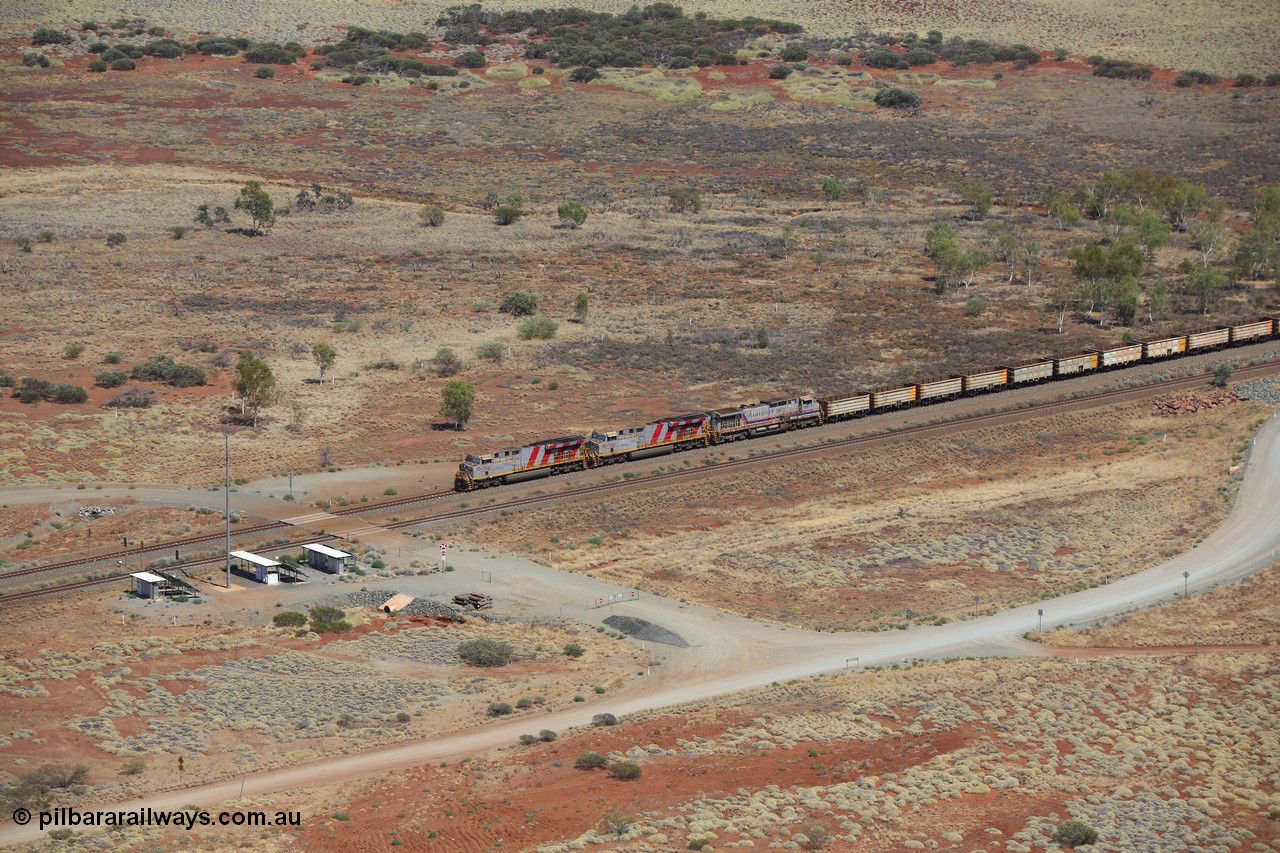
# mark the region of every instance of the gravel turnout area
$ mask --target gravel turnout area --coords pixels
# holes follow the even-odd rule
[[[1274,379],[1262,379],[1241,383],[1235,386],[1235,390],[1246,398],[1272,406],[1280,406],[1280,384]]]
[[[603,620],[603,624],[637,639],[648,642],[654,642],[683,648],[687,648],[689,644],[677,634],[667,629],[642,619],[631,617],[614,615]]]
[[[403,616],[422,616],[458,619],[464,611],[459,607],[425,598],[416,598],[397,614]],[[398,593],[393,590],[363,590],[345,596],[350,606],[369,607],[379,608],[387,601]]]

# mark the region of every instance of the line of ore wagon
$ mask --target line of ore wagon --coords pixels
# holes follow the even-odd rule
[[[589,436],[568,436],[538,441],[519,448],[466,456],[455,477],[455,490],[468,491],[520,480],[628,461],[634,458],[707,446],[853,418],[888,410],[927,404],[961,396],[993,392],[1009,388],[1182,356],[1239,344],[1253,343],[1280,336],[1280,320],[1268,318],[1247,323],[1057,358],[1044,357],[1030,363],[826,398],[799,396],[723,409],[667,417],[639,426],[594,432]]]

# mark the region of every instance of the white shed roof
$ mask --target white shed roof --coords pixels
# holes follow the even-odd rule
[[[349,553],[334,549],[321,544],[306,544],[302,545],[303,550],[313,551],[329,557],[342,558],[351,557],[355,555]]]
[[[130,576],[148,583],[160,583],[164,581],[164,578],[149,572],[139,572],[135,573],[131,573]]]
[[[280,562],[245,551],[231,551],[230,556],[243,560],[254,565],[270,568],[280,566]]]

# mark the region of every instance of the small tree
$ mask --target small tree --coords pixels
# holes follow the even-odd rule
[[[235,209],[243,210],[250,216],[252,224],[251,232],[256,234],[264,227],[271,227],[275,222],[274,205],[270,196],[261,186],[259,181],[249,181],[241,190],[234,204]]]
[[[1215,367],[1212,383],[1215,387],[1224,388],[1228,385],[1234,372],[1235,367],[1234,363],[1226,362],[1220,364]]]
[[[326,342],[316,342],[311,349],[313,359],[319,369],[320,375],[320,380],[323,381],[325,373],[333,367],[336,362],[337,352],[335,348]]]
[[[821,187],[823,195],[828,203],[838,202],[845,192],[845,184],[843,180],[833,177],[825,180]]]
[[[440,410],[440,415],[454,422],[456,429],[460,430],[464,429],[466,424],[472,417],[476,393],[475,385],[460,379],[453,379],[448,382],[442,390],[442,402]]]
[[[587,293],[583,292],[579,292],[575,298],[573,310],[575,320],[580,323],[585,322],[588,315],[589,307],[589,301]]]
[[[1081,846],[1092,845],[1098,841],[1098,832],[1081,821],[1073,819],[1064,822],[1058,827],[1053,836],[1053,841],[1058,844],[1074,848]]]
[[[232,386],[241,397],[245,406],[252,412],[253,426],[256,430],[261,409],[272,405],[280,398],[275,377],[269,366],[250,351],[246,350],[241,353],[235,369],[236,375]]]
[[[579,228],[587,219],[587,212],[584,206],[578,200],[571,200],[560,205],[557,209],[557,213],[561,222],[573,229]]]
[[[575,767],[579,769],[585,769],[589,770],[604,767],[607,763],[607,759],[594,751],[588,752],[578,757],[575,761]]]
[[[770,337],[766,328],[762,327],[756,333],[757,348],[762,349],[766,349],[769,347]]]
[[[513,653],[513,648],[509,644],[486,638],[479,638],[461,642],[457,648],[458,655],[467,665],[486,667],[499,667],[510,663]]]
[[[440,207],[433,205],[425,205],[419,209],[418,214],[419,221],[423,226],[432,227],[439,227],[445,222],[445,213]]]
[[[1218,294],[1227,283],[1228,277],[1223,271],[1210,267],[1202,267],[1194,269],[1187,277],[1187,289],[1197,297],[1199,310],[1203,314],[1208,314]]]
[[[669,194],[669,211],[676,213],[699,213],[702,208],[702,201],[698,193],[690,188],[675,188]]]
[[[964,186],[961,193],[963,199],[968,206],[972,216],[979,219],[985,218],[992,206],[993,198],[991,187],[983,181],[973,181]]]
[[[497,362],[501,361],[506,350],[506,345],[495,341],[491,341],[480,345],[476,348],[476,354],[479,358],[490,361]]]
[[[523,212],[520,207],[510,204],[502,204],[493,209],[494,222],[500,226],[507,226],[513,224],[522,216]]]

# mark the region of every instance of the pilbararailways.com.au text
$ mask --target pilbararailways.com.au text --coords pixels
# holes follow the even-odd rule
[[[58,807],[50,810],[38,812],[39,829],[79,827],[145,826],[160,827],[169,826],[191,830],[196,826],[301,827],[301,812],[231,811],[213,812],[202,810],[159,811],[148,807],[132,810],[103,811],[81,810],[70,807]]]

